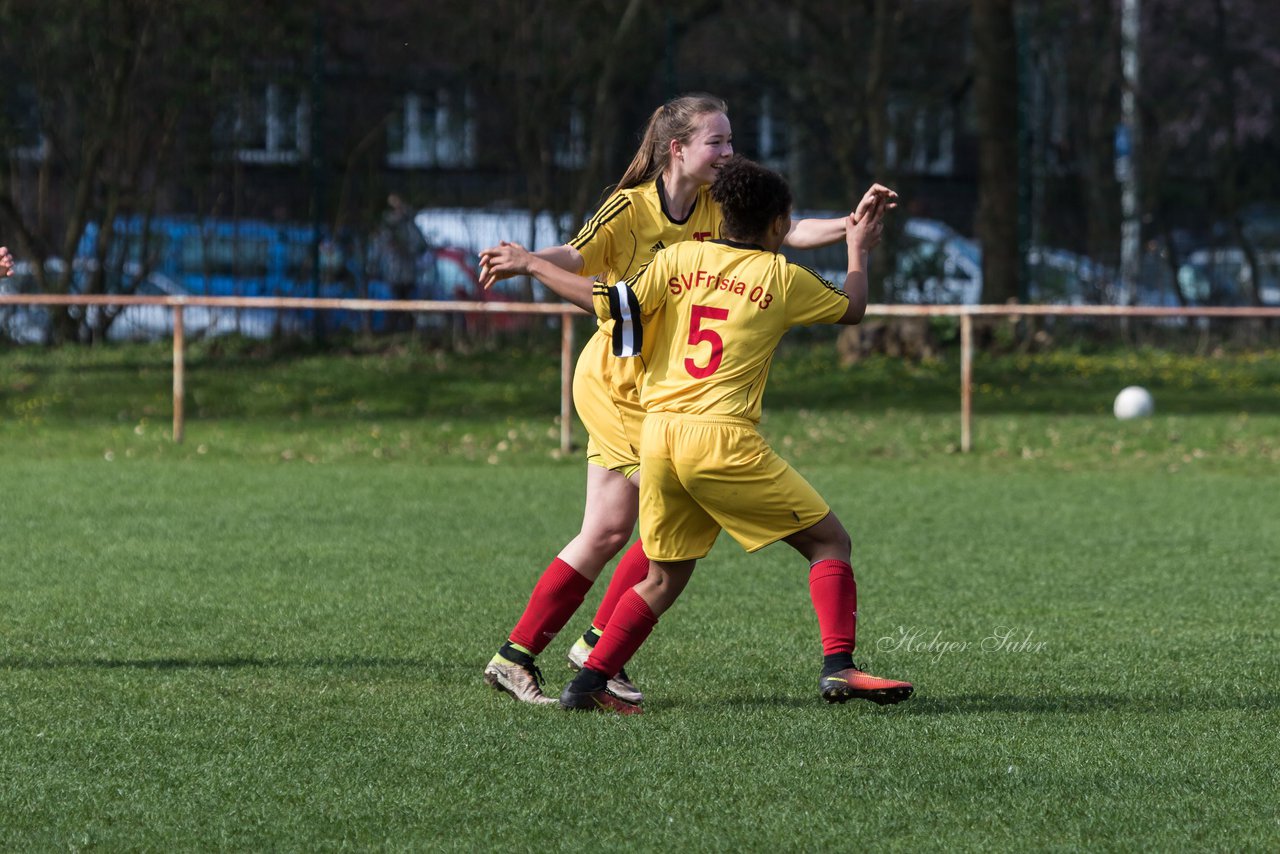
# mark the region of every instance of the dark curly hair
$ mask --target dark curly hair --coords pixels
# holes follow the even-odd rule
[[[721,206],[724,219],[724,232],[727,237],[746,242],[758,242],[777,218],[791,214],[792,195],[786,180],[779,174],[744,157],[736,155],[719,168],[710,190],[712,199]]]

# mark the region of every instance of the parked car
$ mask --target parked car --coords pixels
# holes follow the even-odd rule
[[[380,275],[376,242],[348,232],[335,237],[323,228],[259,220],[182,217],[123,217],[114,221],[116,261],[148,262],[151,268],[191,294],[222,296],[259,296],[392,299],[390,286]],[[418,259],[415,299],[483,299],[478,284],[478,261],[470,248],[453,246],[444,237],[429,241],[429,247]],[[383,329],[388,327],[389,314],[327,310],[317,315],[308,309],[289,313],[295,327],[312,328],[318,321],[325,330]],[[90,224],[80,245],[82,255],[90,252],[97,239],[99,226]],[[419,319],[422,326],[444,325],[426,316]],[[311,274],[318,265],[319,277]]]
[[[1237,247],[1202,248],[1189,254],[1177,272],[1177,285],[1187,303],[1195,305],[1245,305],[1252,290],[1252,272],[1243,249]],[[1260,279],[1257,285],[1259,301],[1264,305],[1280,305],[1280,250],[1256,250]]]
[[[255,220],[178,217],[147,218],[130,215],[113,221],[112,265],[123,263],[147,264],[149,268],[169,278],[187,293],[216,296],[314,296],[311,279],[314,229],[304,226]],[[323,282],[337,279],[343,258],[335,243],[322,233],[319,256]],[[90,257],[99,238],[99,224],[89,222],[78,248],[78,257]]]
[[[293,313],[262,309],[227,309],[188,305],[183,311],[184,331],[188,337],[213,337],[234,334],[263,340],[276,334],[298,331],[298,321]],[[76,306],[72,311],[89,336],[106,323],[106,339],[111,340],[153,340],[171,337],[173,333],[173,309],[158,305]],[[21,343],[45,343],[50,337],[50,312],[45,306],[3,306],[4,314],[0,316],[0,329],[9,340]],[[138,265],[131,262],[123,265],[121,277],[107,286],[107,293],[128,293],[140,296],[191,296],[188,292],[167,276],[157,272],[144,273]],[[12,276],[2,284],[7,293],[39,293],[35,271],[31,262],[18,262]],[[82,292],[87,278],[96,267],[91,260],[76,261],[70,293]],[[46,274],[53,277],[65,276],[66,263],[54,257],[45,262]]]
[[[1040,304],[1078,305],[1107,304],[1117,302],[1119,278],[1117,271],[1086,256],[1056,248],[1034,246],[1028,251],[1027,264],[1028,268],[1027,299],[1029,303]]]
[[[980,301],[982,290],[981,251],[976,242],[961,235],[945,223],[932,219],[910,218],[903,225],[903,243],[899,248],[895,269],[885,277],[885,300],[892,303],[935,304],[972,304]],[[789,260],[812,269],[833,282],[843,281],[847,267],[847,252],[844,241],[829,246],[808,250],[784,248],[783,252]],[[797,211],[794,218],[835,218],[841,216],[840,212],[817,211]]]
[[[431,245],[455,247],[467,253],[472,267],[478,267],[478,252],[505,240],[520,243],[534,250],[562,244],[573,237],[573,223],[569,214],[555,215],[549,212],[542,212],[534,216],[527,210],[505,209],[427,208],[416,213],[415,222]],[[492,296],[505,295],[508,299],[521,297],[516,293],[517,283],[509,282],[496,284]],[[535,280],[531,280],[533,298],[538,301],[551,298],[550,292]]]
[[[904,244],[898,255],[896,267],[885,279],[886,298],[905,303],[936,304],[974,304],[982,301],[982,265],[981,250],[977,242],[961,235],[945,223],[931,219],[911,218],[906,221],[903,228]]]
[[[902,244],[899,249],[895,267],[885,278],[885,300],[891,303],[976,304],[983,302],[982,248],[975,240],[965,237],[943,222],[921,218],[910,218],[904,223]],[[1058,248],[1034,246],[1028,250],[1026,296],[1029,303],[1078,305],[1115,303],[1118,298],[1118,275],[1115,269],[1085,256]],[[833,281],[842,281],[846,267],[845,245],[841,242],[818,250],[783,249],[789,259],[809,266]],[[813,216],[823,218],[838,216],[838,212],[797,212],[796,217]]]
[[[21,344],[45,344],[48,339],[48,314],[44,307],[18,304],[0,304],[0,340]],[[0,279],[0,294],[12,294],[29,293],[22,289],[23,282],[17,278],[23,265],[19,261],[13,277]]]

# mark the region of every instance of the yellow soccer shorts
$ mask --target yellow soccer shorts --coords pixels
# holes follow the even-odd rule
[[[639,358],[622,359],[612,356],[610,338],[597,331],[590,339],[577,360],[573,383],[573,398],[575,407],[588,433],[587,462],[631,476],[639,465],[639,449],[644,412],[640,404],[637,377]]]
[[[720,530],[726,531],[750,553],[820,522],[831,510],[814,488],[767,444],[753,423],[747,419],[651,412],[642,428],[640,479],[640,531],[649,558],[667,562],[702,558],[710,551]]]

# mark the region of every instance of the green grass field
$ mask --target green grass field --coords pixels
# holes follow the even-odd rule
[[[622,719],[522,707],[482,685],[479,671],[516,619],[535,578],[580,522],[583,463],[555,452],[558,369],[554,351],[441,355],[411,346],[326,353],[199,345],[190,354],[187,442],[168,441],[168,359],[163,347],[0,352],[0,850],[584,850],[1273,850],[1280,845],[1276,554],[1280,554],[1275,482],[1280,453],[1280,353],[1194,358],[1154,352],[980,358],[973,455],[959,455],[954,362],[909,366],[882,360],[836,369],[824,342],[783,353],[766,398],[765,434],[819,487],[854,535],[860,600],[859,657],[874,671],[916,682],[918,695],[900,707],[826,706],[817,697],[818,644],[802,560],[780,545],[750,557],[723,539],[630,668],[647,693],[646,715]],[[1106,412],[1116,389],[1135,381],[1154,389],[1156,418],[1122,425]],[[564,652],[604,592],[602,584],[541,660],[552,689],[565,684]]]

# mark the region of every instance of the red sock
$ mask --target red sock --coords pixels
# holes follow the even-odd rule
[[[623,594],[647,578],[649,567],[649,559],[644,552],[641,540],[637,539],[631,547],[626,551],[615,569],[600,606],[591,625],[602,631],[607,625],[612,614]]]
[[[620,598],[612,616],[610,624],[591,652],[585,666],[612,677],[622,669],[649,635],[657,623],[658,619],[643,598],[633,590],[628,589]]]
[[[563,627],[581,604],[593,581],[581,575],[571,566],[557,557],[548,567],[537,582],[524,612],[509,637],[511,642],[526,648],[534,655],[539,654]]]
[[[812,565],[809,578],[811,597],[818,619],[824,655],[841,652],[852,652],[855,646],[857,597],[856,586],[851,566],[847,562],[836,560],[822,560]]]

